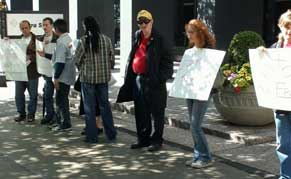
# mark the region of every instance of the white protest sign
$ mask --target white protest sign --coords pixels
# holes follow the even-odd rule
[[[38,73],[43,74],[41,75],[46,75],[48,77],[52,77],[53,69],[53,68],[52,64],[51,59],[48,59],[44,57],[41,57],[37,52],[36,56],[37,68]],[[44,51],[46,53],[52,54],[55,48],[56,44],[54,43],[50,43],[45,46],[45,49],[43,46],[43,42],[36,40],[36,50],[39,51]]]
[[[27,45],[25,41],[21,39],[12,39],[8,40],[0,40],[0,63],[5,74],[7,80],[18,81],[28,81],[27,73],[26,54]]]
[[[204,100],[208,100],[209,96],[217,74],[224,57],[225,53],[224,51],[210,49],[196,48],[195,47],[185,51],[178,71],[169,94],[169,95],[173,97],[191,99]]]
[[[249,49],[250,62],[252,71],[252,75],[257,98],[259,106],[275,109],[291,111],[291,49],[285,48],[285,49],[282,48],[278,49],[268,49],[264,51],[260,51],[256,49]]]

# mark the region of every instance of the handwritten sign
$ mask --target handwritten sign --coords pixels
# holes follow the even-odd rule
[[[5,74],[7,80],[18,81],[28,81],[27,73],[26,58],[26,53],[27,45],[24,40],[20,39],[11,39],[9,40],[0,40],[0,63]]]
[[[275,109],[291,111],[291,58],[291,49],[282,49],[268,49],[264,51],[260,51],[256,49],[250,49],[249,52],[252,73],[258,104],[263,107]]]
[[[204,100],[208,100],[209,96],[217,74],[220,66],[223,60],[225,53],[224,51],[215,50],[209,49],[195,48],[195,47],[185,51],[178,71],[169,94],[170,96],[180,98],[193,99]]]

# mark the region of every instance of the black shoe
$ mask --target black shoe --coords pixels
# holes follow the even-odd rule
[[[86,143],[92,143],[90,144],[98,143],[98,139],[89,139],[87,138],[83,141]]]
[[[56,120],[54,119],[52,119],[48,124],[48,125],[52,125],[56,124]]]
[[[150,143],[135,143],[133,144],[132,144],[130,148],[133,149],[138,149],[150,146]]]
[[[28,114],[27,117],[27,122],[34,122],[35,120],[35,115],[33,114]]]
[[[20,122],[25,120],[26,118],[26,116],[24,115],[20,115],[14,118],[15,123],[16,122]]]
[[[98,136],[99,135],[103,133],[103,128],[97,128],[98,132]],[[86,128],[84,128],[81,133],[81,135],[85,135],[86,133]]]
[[[148,149],[149,152],[153,152],[161,150],[162,146],[162,144],[153,144],[149,146]]]
[[[81,133],[81,135],[85,135],[86,133],[86,132],[85,128],[84,128]]]
[[[99,135],[103,133],[103,128],[97,128],[98,132],[98,136]]]
[[[52,120],[53,119],[49,119],[45,118],[41,120],[40,124],[43,125],[50,124],[50,123]]]

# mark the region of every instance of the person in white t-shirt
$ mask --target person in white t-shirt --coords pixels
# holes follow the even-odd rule
[[[55,118],[54,101],[53,97],[54,93],[54,85],[52,79],[52,74],[50,75],[43,75],[45,82],[43,90],[44,94],[43,95],[43,119],[41,120],[41,124],[51,124],[55,123]],[[42,24],[44,32],[45,32],[44,35],[39,38],[39,39],[43,44],[43,51],[37,51],[40,56],[44,57],[49,60],[51,60],[54,48],[56,47],[56,44],[58,37],[54,32],[53,29],[53,22],[52,18],[48,17],[47,17],[43,19]],[[48,68],[52,68],[52,63],[47,67]]]

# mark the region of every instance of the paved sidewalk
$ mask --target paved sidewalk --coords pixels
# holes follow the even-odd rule
[[[208,108],[205,121],[203,123],[203,128],[207,135],[211,149],[216,155],[242,164],[260,169],[278,175],[279,171],[279,163],[275,151],[276,146],[275,141],[275,129],[274,124],[260,127],[250,127],[233,125],[224,121],[217,111],[213,103],[211,102]],[[168,105],[166,109],[166,122],[170,127],[174,127],[173,132],[178,136],[182,136],[179,138],[171,139],[171,140],[186,146],[192,147],[192,139],[189,130],[189,123],[187,109],[185,101],[186,100],[168,97]],[[117,104],[115,102],[118,91],[123,82],[123,78],[119,72],[119,64],[118,60],[116,68],[113,72],[113,75],[117,81],[115,84],[110,86],[110,98],[113,109],[129,114],[134,114],[133,102]],[[172,82],[171,79],[167,84],[167,88],[170,89]],[[175,72],[178,67],[178,63],[175,62]],[[131,116],[131,122],[134,123],[134,116]],[[167,138],[168,134],[165,133],[164,137]]]
[[[261,177],[276,176],[279,172],[278,166],[279,166],[277,158],[275,154],[275,130],[273,125],[261,127],[244,127],[231,125],[223,121],[211,103],[206,115],[206,121],[203,126],[208,135],[207,136],[211,151],[219,162],[226,164],[249,174],[256,173]],[[174,148],[182,148],[187,155],[191,154],[191,150],[193,143],[189,129],[189,121],[188,123],[185,101],[180,99],[169,98],[167,111],[166,113],[167,117],[166,121],[168,124],[166,127],[164,136],[167,141],[174,145]],[[117,93],[123,81],[117,69],[112,72],[118,82],[110,87],[110,100],[113,107],[116,124],[127,131],[135,131],[134,116],[130,115],[133,113],[133,103],[116,104],[115,101]],[[16,115],[14,102],[14,82],[8,82],[8,88],[0,88],[0,119],[10,121],[12,115]],[[1,135],[6,137],[0,137],[1,141],[8,139],[21,131],[22,127],[15,128],[11,121],[8,123],[14,130],[6,129],[1,125],[0,131]],[[27,126],[23,129],[37,129],[36,134],[40,136],[51,135],[56,136],[45,129],[42,135],[43,128],[40,129]],[[79,102],[78,97],[78,93],[72,92],[71,105],[73,109],[78,107]],[[80,137],[78,133],[83,125],[79,120],[75,120],[78,132],[73,136],[77,138],[74,142],[79,141]],[[4,161],[8,160],[5,153],[0,153],[0,159]],[[42,93],[43,80],[40,77],[39,93]],[[132,138],[125,133],[124,138]],[[33,135],[29,134],[32,140],[34,140]],[[123,143],[124,147],[130,143]],[[170,81],[167,86],[170,87],[171,83]],[[4,167],[2,171],[8,171]],[[130,150],[123,152],[128,153]],[[23,135],[27,135],[24,131]],[[30,151],[28,148],[24,150]],[[41,105],[38,109],[41,110]],[[41,114],[39,113],[39,119]],[[49,139],[43,141],[49,141]],[[118,61],[117,66],[118,69]]]
[[[67,133],[57,132],[52,132],[47,127],[39,125],[39,120],[41,116],[39,111],[37,118],[37,123],[33,124],[24,123],[20,124],[13,121],[13,117],[16,113],[13,99],[4,99],[1,96],[0,105],[0,139],[1,143],[0,152],[0,178],[6,179],[61,178],[88,178],[137,179],[144,179],[148,178],[159,179],[169,178],[176,179],[188,179],[192,178],[203,179],[213,178],[224,179],[257,179],[263,177],[256,174],[241,165],[230,162],[221,158],[217,158],[213,166],[206,169],[194,169],[184,166],[184,161],[191,158],[191,153],[187,149],[173,143],[169,143],[165,144],[162,151],[155,153],[151,153],[144,150],[130,150],[128,146],[136,140],[128,128],[124,126],[124,120],[126,114],[114,111],[114,116],[118,116],[121,118],[115,118],[116,124],[119,128],[118,137],[115,143],[108,143],[105,138],[104,135],[100,136],[100,144],[90,145],[82,142],[83,138],[80,134],[80,132],[84,126],[83,121],[76,115],[77,111],[72,108],[73,116],[72,121],[74,126],[72,131]],[[41,104],[37,107],[40,111]]]

